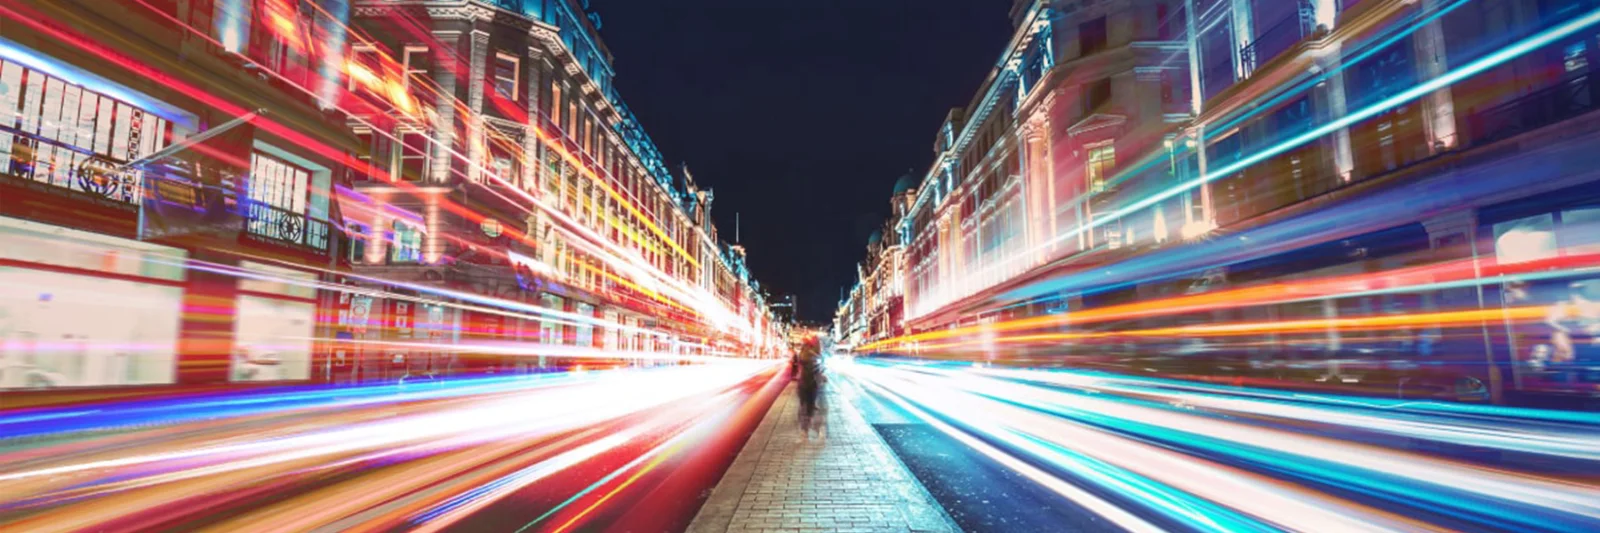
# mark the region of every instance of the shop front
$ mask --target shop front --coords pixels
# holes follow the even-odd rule
[[[1511,360],[1511,388],[1523,394],[1575,394],[1600,397],[1600,276],[1594,269],[1600,262],[1600,195],[1591,190],[1540,197],[1484,210],[1480,215],[1480,234],[1488,238],[1489,255],[1498,268],[1522,272],[1485,287],[1485,300],[1499,306],[1508,318],[1488,331],[1499,351],[1497,357]],[[1544,309],[1542,320],[1510,320],[1517,310],[1536,307]]]
[[[315,338],[317,310],[316,274],[246,261],[239,266],[250,274],[240,280],[234,309],[234,344],[229,375],[233,382],[283,381],[303,381],[312,378],[313,350],[317,343]]]
[[[184,306],[186,254],[185,250],[0,216],[0,390],[168,384],[176,382],[178,346]]]

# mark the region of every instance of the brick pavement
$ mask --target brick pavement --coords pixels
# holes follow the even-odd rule
[[[828,436],[825,444],[816,440],[806,443],[797,425],[798,405],[792,384],[774,404],[687,530],[692,533],[737,533],[775,531],[953,532],[959,530],[856,410],[837,394],[836,387],[826,387]]]

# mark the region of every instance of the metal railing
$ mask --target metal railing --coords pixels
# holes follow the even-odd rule
[[[330,227],[327,222],[311,218],[304,214],[296,213],[259,202],[246,200],[244,204],[245,208],[245,228],[247,233],[254,236],[307,248],[324,253],[328,252],[328,242]]]
[[[1284,18],[1265,31],[1256,39],[1240,49],[1241,61],[1254,67],[1259,67],[1261,63],[1269,61],[1305,38],[1309,33],[1309,27],[1302,16],[1289,16]]]
[[[137,170],[112,173],[91,172],[92,169],[116,167],[124,162],[93,153],[86,148],[38,135],[8,126],[0,126],[0,133],[8,138],[9,161],[0,174],[28,181],[46,184],[99,198],[103,198],[127,204],[137,204],[140,200],[140,176]]]
[[[1469,120],[1472,135],[1471,145],[1479,145],[1507,138],[1600,108],[1600,99],[1596,96],[1600,88],[1596,82],[1596,77],[1589,72],[1578,76],[1569,77],[1551,86],[1528,94],[1517,99],[1474,114]]]

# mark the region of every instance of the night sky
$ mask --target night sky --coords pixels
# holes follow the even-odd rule
[[[818,0],[802,2],[595,0],[591,8],[602,16],[601,34],[615,57],[616,87],[673,167],[685,162],[700,186],[714,189],[713,214],[725,240],[733,241],[736,212],[753,276],[774,295],[795,294],[802,320],[829,321],[843,289],[852,283],[868,237],[886,219],[893,182],[913,168],[919,178],[931,160],[934,135],[948,108],[966,105],[995,62],[1010,34],[1007,0]]]

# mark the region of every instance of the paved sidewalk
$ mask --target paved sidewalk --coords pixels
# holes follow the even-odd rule
[[[952,532],[958,529],[862,417],[831,387],[826,388],[828,436],[825,444],[816,440],[806,443],[797,425],[798,404],[791,384],[770,410],[687,530],[692,533],[789,531]]]

